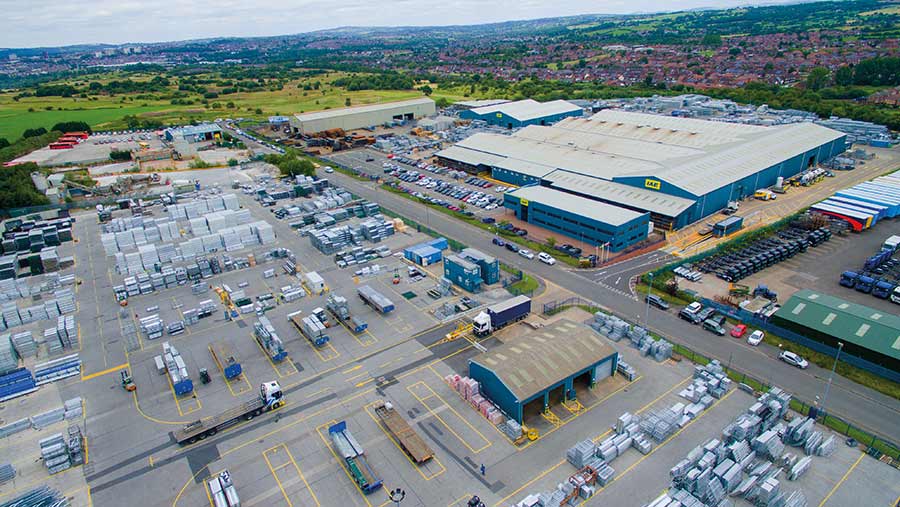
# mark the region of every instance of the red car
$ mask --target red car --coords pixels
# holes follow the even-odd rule
[[[745,333],[748,327],[744,324],[738,324],[732,328],[731,333],[730,331],[731,336],[737,338],[741,338]]]

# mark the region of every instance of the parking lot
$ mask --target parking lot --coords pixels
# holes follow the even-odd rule
[[[139,131],[137,132],[123,132],[116,134],[93,134],[83,141],[77,144],[71,149],[52,149],[45,147],[30,153],[16,160],[16,162],[34,162],[39,165],[48,166],[75,164],[84,164],[108,161],[110,152],[118,150],[123,151],[130,151],[140,149],[143,142],[151,150],[161,149],[163,145],[162,140],[153,131]]]
[[[235,260],[253,253],[256,264],[204,277],[205,291],[196,292],[190,283],[131,297],[123,308],[115,300],[112,288],[124,280],[99,241],[100,228],[94,211],[78,213],[74,254],[83,375],[36,393],[54,403],[80,395],[86,399],[84,425],[91,453],[88,465],[49,479],[44,470],[25,468],[17,482],[0,490],[0,500],[45,480],[72,495],[74,505],[121,505],[198,506],[212,504],[204,480],[227,468],[245,505],[390,505],[386,491],[400,487],[408,493],[402,505],[464,505],[475,493],[493,507],[508,506],[531,492],[550,489],[576,471],[565,460],[565,450],[583,438],[601,438],[622,412],[640,413],[679,401],[678,391],[691,381],[693,366],[684,361],[656,361],[624,343],[609,342],[639,373],[632,381],[618,375],[598,383],[593,389],[576,384],[578,404],[552,402],[548,412],[526,413],[525,424],[539,431],[538,439],[514,444],[445,382],[447,375],[468,374],[468,359],[530,330],[524,323],[510,326],[484,339],[446,337],[459,323],[435,311],[461,299],[463,293],[435,299],[427,293],[437,282],[434,270],[416,281],[408,276],[407,262],[395,255],[342,269],[294,229],[289,218],[278,220],[271,210],[307,199],[281,199],[275,207],[264,208],[248,194],[238,193],[239,203],[256,219],[271,224],[277,238],[273,244],[210,254]],[[753,401],[749,394],[736,390],[646,457],[631,449],[614,464],[618,478],[589,503],[635,505],[655,497],[667,484],[668,469],[689,449],[712,437]],[[817,459],[813,473],[797,483],[816,504],[834,487],[833,499],[854,495],[879,506],[889,494],[896,471],[866,456],[841,480],[855,458],[848,447],[833,462]],[[172,433],[187,423],[213,415],[257,396],[261,382],[278,381],[288,403],[271,414],[240,422],[204,440],[183,447],[176,444]],[[299,311],[304,316],[325,305],[330,294],[346,296],[352,314],[369,324],[365,332],[354,332],[332,318],[328,343],[317,347],[299,333],[286,316]],[[283,341],[287,357],[273,361],[254,336],[255,312],[229,315],[215,288],[239,289],[252,301],[279,301],[264,314]],[[344,420],[384,487],[366,496],[351,480],[329,436],[329,427]],[[389,400],[435,452],[434,459],[417,466],[403,452],[372,410],[374,402]],[[216,310],[178,334],[152,339],[140,330],[140,318],[157,313],[163,323],[175,322],[204,300],[211,300]],[[194,384],[191,394],[177,395],[168,375],[160,374],[155,361],[165,340],[179,350]],[[237,378],[227,379],[209,351],[224,341],[244,370]],[[289,302],[277,297],[303,282],[302,273],[318,271],[326,287]],[[362,284],[374,288],[395,304],[395,310],[383,315],[354,295]],[[379,242],[394,252],[428,238],[409,228]],[[284,258],[268,255],[275,247],[291,250],[299,277],[284,272]],[[591,316],[574,308],[551,318],[532,316],[540,325],[561,317],[583,322]],[[485,305],[509,297],[501,288],[476,295]],[[138,388],[133,394],[121,388],[119,371],[130,371]],[[0,445],[4,454],[19,448],[31,460],[36,451],[5,439]],[[200,382],[199,369],[210,372],[210,383]],[[160,206],[153,206],[154,217],[167,216]],[[139,331],[132,339],[122,332],[130,327]],[[119,210],[113,217],[129,217],[129,210]]]

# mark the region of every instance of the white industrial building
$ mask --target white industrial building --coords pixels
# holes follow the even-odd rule
[[[320,111],[294,115],[290,122],[295,132],[309,134],[338,128],[346,131],[380,125],[396,121],[411,121],[436,114],[436,104],[431,98],[423,97],[416,99]]]

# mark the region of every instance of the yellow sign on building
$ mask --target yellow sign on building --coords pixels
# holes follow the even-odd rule
[[[647,178],[649,179],[645,179],[645,187],[648,188],[656,190],[660,190],[661,186],[661,182],[659,180],[651,179]]]

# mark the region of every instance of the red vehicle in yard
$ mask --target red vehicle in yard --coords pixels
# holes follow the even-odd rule
[[[745,333],[748,327],[744,324],[738,324],[732,328],[731,333],[730,331],[731,336],[737,338],[741,338]]]

